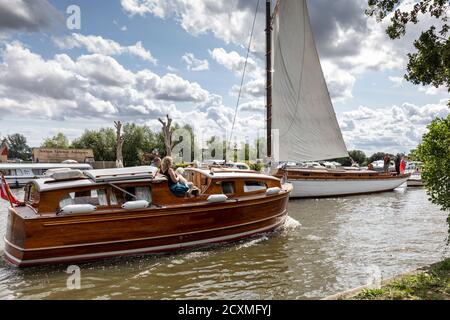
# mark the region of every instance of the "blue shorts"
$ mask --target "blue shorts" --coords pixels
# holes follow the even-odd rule
[[[189,188],[189,187],[184,184],[177,182],[179,183],[174,184],[168,188],[170,189],[170,190],[175,196],[182,197],[188,192]]]

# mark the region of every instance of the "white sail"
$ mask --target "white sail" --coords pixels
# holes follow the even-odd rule
[[[272,128],[279,130],[279,161],[316,161],[343,157],[347,157],[348,153],[335,114],[320,63],[314,39],[309,17],[306,0],[281,0],[274,22],[274,59]]]

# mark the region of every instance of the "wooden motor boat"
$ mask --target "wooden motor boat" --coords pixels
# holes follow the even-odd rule
[[[315,169],[293,168],[288,168],[284,170],[280,169],[275,176],[281,177],[287,173],[287,178],[289,182],[293,184],[292,198],[310,198],[323,197],[342,196],[362,194],[390,191],[402,185],[410,178],[410,174],[396,175],[366,170],[351,170]]]
[[[287,205],[292,186],[288,184],[282,184],[277,178],[249,171],[185,169],[185,175],[200,191],[199,196],[178,198],[170,192],[166,178],[156,172],[155,167],[136,167],[132,168],[93,170],[75,173],[71,171],[55,173],[52,177],[31,181],[25,188],[24,205],[9,208],[4,254],[7,261],[18,266],[58,263],[80,262],[108,257],[172,251],[206,244],[227,242],[274,230],[283,225],[287,216]]]

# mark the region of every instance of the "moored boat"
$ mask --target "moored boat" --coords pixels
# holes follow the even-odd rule
[[[288,179],[293,185],[293,190],[291,194],[291,198],[312,198],[325,197],[342,196],[371,193],[377,193],[392,190],[402,185],[409,177],[409,175],[398,175],[384,174],[372,171],[364,170],[341,170],[319,169],[287,169]],[[282,177],[284,172],[280,170],[275,176]]]
[[[72,263],[116,256],[173,251],[213,243],[227,242],[274,230],[283,225],[287,216],[287,205],[292,186],[283,183],[277,178],[253,172],[221,169],[217,170],[185,169],[185,175],[200,191],[198,196],[178,198],[170,192],[166,178],[158,173],[154,167],[137,167],[133,168],[91,170],[83,173],[71,171],[59,172],[51,177],[31,181],[26,185],[24,204],[9,209],[4,251],[6,260],[17,266],[25,266],[54,263]]]
[[[392,190],[405,183],[410,174],[400,175],[364,170],[351,169],[303,168],[295,166],[283,166],[283,170],[275,168],[281,163],[313,162],[350,157],[339,126],[321,66],[310,21],[306,0],[288,0],[278,1],[273,14],[271,14],[271,1],[267,0],[266,32],[267,36],[267,142],[268,156],[273,167],[272,173],[279,178],[287,172],[287,178],[294,186],[291,197],[323,197],[372,193]],[[274,40],[271,34],[273,25]],[[271,48],[272,42],[275,47]]]
[[[407,172],[411,173],[411,177],[407,180],[407,186],[410,187],[420,187],[424,186],[424,184],[421,175],[421,169],[424,163],[416,161],[411,161],[413,162],[408,162],[406,169],[406,173]]]
[[[410,178],[408,178],[407,182],[407,186],[410,187],[420,187],[424,186],[420,173],[416,174],[412,174]]]
[[[57,169],[67,169],[88,170],[92,169],[91,165],[83,163],[0,163],[0,170],[4,175],[7,182],[11,187],[18,188],[25,186],[29,182],[33,179],[42,178],[48,170]]]

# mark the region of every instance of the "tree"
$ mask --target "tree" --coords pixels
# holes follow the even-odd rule
[[[123,128],[123,137],[124,141],[123,148],[123,160],[125,166],[135,166],[140,165],[143,159],[144,155],[149,153],[156,149],[158,144],[156,135],[152,131],[149,127],[145,126],[139,126],[135,124],[126,124]]]
[[[353,151],[349,151],[349,157],[336,159],[334,160],[344,166],[352,166],[353,164],[351,160],[351,159],[360,165],[364,165],[367,161],[367,157],[366,155],[363,151],[357,150],[351,150]]]
[[[367,159],[368,163],[371,163],[375,161],[382,160],[383,160],[386,153],[382,152],[379,152],[375,153]],[[392,156],[391,157],[392,159]]]
[[[116,135],[114,129],[110,128],[103,128],[97,131],[93,130],[86,130],[80,138],[76,139],[72,142],[72,147],[79,149],[92,149],[94,153],[94,158],[98,161],[116,161]]]
[[[165,151],[166,156],[171,156],[172,147],[172,133],[171,129],[172,119],[168,117],[170,116],[166,114],[167,120],[167,122],[165,122],[159,118],[158,117],[158,121],[162,124],[163,128],[162,129],[164,139]]]
[[[432,202],[440,206],[444,210],[450,211],[450,114],[446,119],[440,118],[436,119],[428,126],[429,132],[424,135],[421,145],[418,147],[417,152],[424,164],[422,168],[422,177]],[[450,215],[449,220],[450,223]]]
[[[418,1],[409,11],[404,9],[401,5],[407,2],[403,0],[368,0],[369,8],[365,11],[368,15],[376,17],[378,21],[385,19],[389,14],[393,13],[390,24],[386,31],[388,35],[391,39],[398,39],[406,35],[407,24],[417,24],[421,16],[427,14],[436,19],[440,27],[430,26],[429,29],[422,32],[418,39],[414,40],[414,46],[418,52],[408,54],[409,60],[407,67],[407,72],[405,79],[415,84],[432,85],[435,87],[446,86],[450,93],[450,43],[448,19],[450,12],[450,2],[447,0],[426,0]]]
[[[123,168],[124,164],[123,157],[123,150],[124,138],[122,134],[122,124],[120,121],[116,121],[115,120],[114,125],[116,129],[116,167],[119,168]]]
[[[367,162],[367,157],[365,153],[363,151],[359,150],[351,150],[353,151],[349,151],[349,154],[352,159],[357,163],[360,165],[362,165]]]
[[[19,159],[25,161],[31,161],[31,148],[27,144],[27,139],[21,134],[15,133],[17,134],[8,135],[6,139],[4,139],[4,143],[6,143],[8,150],[8,158],[13,159]]]
[[[49,148],[64,149],[68,149],[70,145],[68,139],[63,133],[59,133],[51,138],[49,138],[45,139],[43,143],[41,145],[42,148]]]

